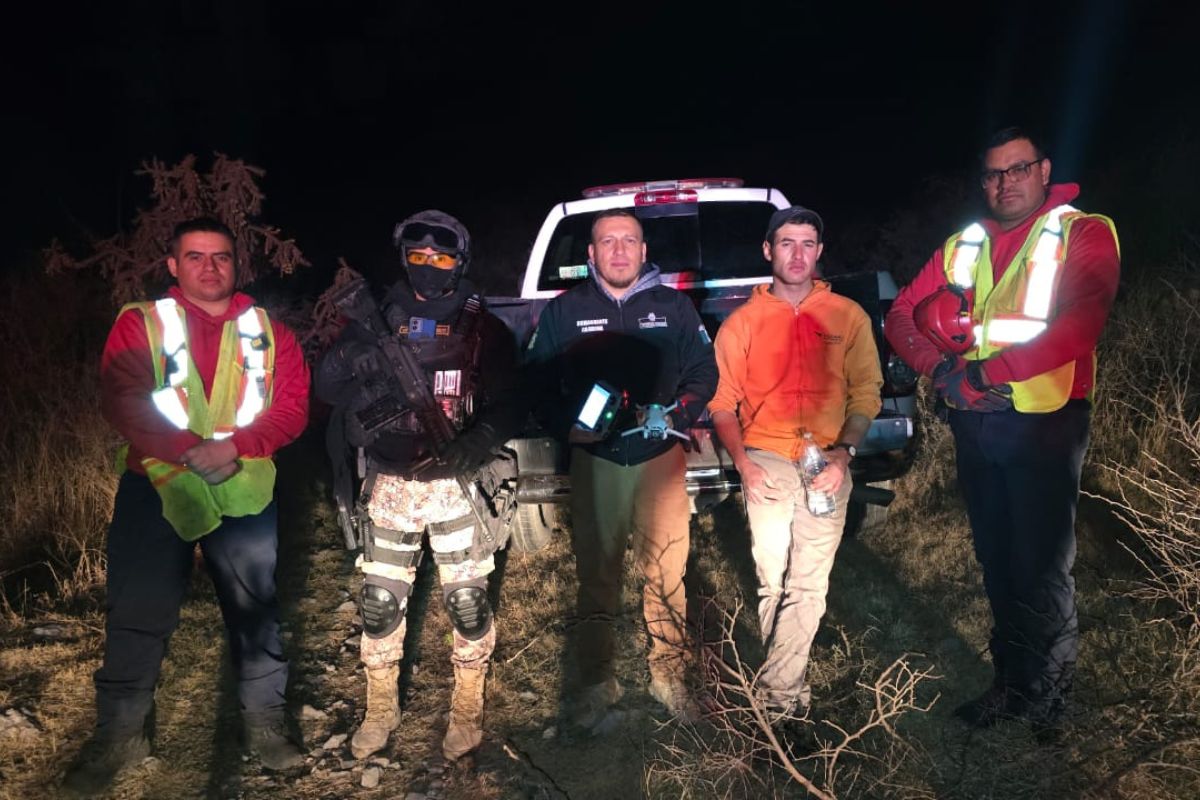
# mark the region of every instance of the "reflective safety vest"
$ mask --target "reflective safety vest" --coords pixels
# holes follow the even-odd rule
[[[206,396],[202,380],[188,351],[186,310],[171,297],[157,301],[130,304],[121,310],[138,309],[144,317],[157,387],[150,396],[159,412],[180,430],[189,430],[204,439],[227,439],[236,429],[247,426],[271,405],[275,354],[273,334],[266,310],[253,306],[224,324],[210,395]],[[220,484],[211,485],[185,466],[146,456],[140,461],[163,503],[163,514],[184,541],[193,541],[219,527],[223,516],[240,517],[259,513],[272,501],[276,469],[270,457],[239,458],[241,470]]]
[[[1051,319],[1072,223],[1083,218],[1097,218],[1109,226],[1116,243],[1117,237],[1113,220],[1102,215],[1086,214],[1068,205],[1059,205],[1036,220],[1026,240],[999,282],[994,284],[990,241],[982,224],[974,223],[945,242],[943,256],[947,281],[962,288],[973,296],[974,348],[965,354],[965,359],[986,359],[1010,346],[1033,341],[1045,331]],[[1025,380],[1010,382],[1014,409],[1026,413],[1047,413],[1063,407],[1069,399],[1075,376],[1075,365],[1072,361]],[[1093,372],[1096,357],[1093,351]]]

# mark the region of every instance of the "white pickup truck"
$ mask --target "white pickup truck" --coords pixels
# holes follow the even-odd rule
[[[721,322],[748,297],[754,285],[771,281],[770,270],[761,253],[763,235],[772,212],[792,205],[778,189],[745,187],[740,179],[718,178],[619,184],[586,189],[581,199],[559,203],[549,211],[532,247],[518,297],[488,297],[489,308],[509,326],[521,347],[529,340],[542,308],[550,299],[588,277],[587,250],[594,213],[616,207],[632,209],[643,225],[649,258],[661,268],[663,282],[689,294],[711,334],[715,334]],[[883,321],[898,288],[887,272],[863,272],[830,278],[833,290],[858,302],[872,319],[884,376],[883,407],[851,466],[855,482],[847,525],[848,533],[879,522],[893,495],[887,485],[910,468],[913,444],[916,374],[891,351],[882,333]],[[542,431],[531,430],[508,444],[518,456],[517,512],[512,531],[513,546],[522,550],[535,550],[545,543],[560,524],[561,506],[570,494],[565,447]],[[703,508],[739,489],[738,475],[728,455],[714,437],[706,415],[691,432],[694,444],[688,454],[687,484],[696,508]]]

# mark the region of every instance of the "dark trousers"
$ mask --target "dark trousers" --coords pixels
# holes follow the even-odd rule
[[[154,691],[170,636],[178,624],[180,608],[190,581],[196,543],[182,541],[162,515],[161,500],[146,477],[127,472],[121,477],[107,541],[106,641],[103,664],[94,676],[97,693],[97,728],[122,734],[140,728],[153,704]],[[275,579],[277,536],[277,511],[274,501],[258,515],[225,519],[220,527],[198,541],[217,593],[227,633],[243,714],[267,717],[282,713],[288,668],[281,649]],[[191,669],[217,670],[216,664],[195,664]]]
[[[1059,701],[1069,690],[1078,651],[1078,622],[1071,571],[1076,553],[1075,520],[1081,469],[1088,442],[1090,404],[1077,399],[1058,411],[1046,414],[951,412],[950,422],[956,444],[958,477],[967,505],[977,559],[981,566],[994,621],[990,645],[998,684],[1024,695],[1031,709]]]

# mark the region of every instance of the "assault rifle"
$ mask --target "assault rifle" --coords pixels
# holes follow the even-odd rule
[[[446,449],[457,433],[435,396],[431,385],[412,348],[390,329],[363,279],[355,279],[337,290],[332,297],[332,302],[344,316],[361,324],[377,339],[376,343],[386,359],[385,375],[387,390],[370,405],[355,414],[366,434],[373,434],[400,418],[406,410],[412,410],[427,435],[432,457],[415,466],[414,473],[418,474],[436,462],[441,462]],[[489,545],[494,543],[493,527],[505,522],[485,488],[480,473],[469,475],[458,474],[456,479]],[[490,489],[495,489],[498,481],[489,479]]]

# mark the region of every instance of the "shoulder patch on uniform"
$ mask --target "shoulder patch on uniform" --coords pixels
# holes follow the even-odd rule
[[[706,345],[712,345],[712,340],[707,330],[703,324],[698,325],[698,334],[700,338]]]

